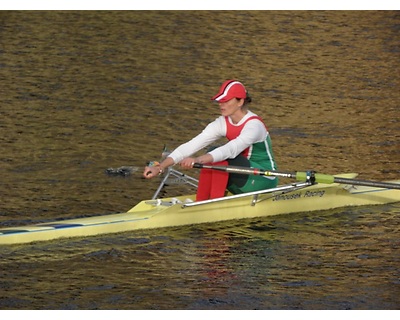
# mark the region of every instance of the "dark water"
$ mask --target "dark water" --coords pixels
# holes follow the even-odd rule
[[[398,12],[253,11],[199,12],[173,11],[66,12],[0,11],[0,195],[0,225],[5,226],[96,214],[126,211],[139,201],[151,197],[157,186],[157,181],[144,181],[138,173],[126,178],[110,177],[104,174],[105,168],[125,165],[142,166],[149,160],[157,160],[165,143],[172,148],[192,137],[219,113],[209,99],[225,79],[238,78],[248,86],[254,101],[251,109],[264,118],[271,132],[279,167],[284,170],[314,169],[326,173],[359,172],[361,178],[383,180],[400,178],[400,113],[399,109],[400,17]],[[385,206],[347,209],[232,222],[56,241],[0,248],[0,309],[400,309],[399,204]],[[168,190],[167,196],[186,191],[176,187]]]

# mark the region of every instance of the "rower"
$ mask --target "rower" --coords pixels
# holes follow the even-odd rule
[[[176,164],[184,168],[192,168],[195,163],[215,165],[220,166],[229,165],[250,167],[259,167],[265,170],[278,170],[273,154],[271,138],[266,126],[260,117],[248,109],[248,105],[253,101],[242,83],[236,80],[227,80],[221,85],[219,92],[210,99],[217,102],[221,115],[207,126],[202,132],[192,139],[178,147],[159,164],[155,166],[146,166],[143,173],[144,178],[153,178],[163,173],[168,168]],[[196,201],[225,197],[226,189],[234,194],[238,194],[277,187],[278,178],[274,176],[258,176],[252,175],[244,176],[203,168],[200,173]],[[197,157],[193,155],[223,137],[229,140],[225,144]]]

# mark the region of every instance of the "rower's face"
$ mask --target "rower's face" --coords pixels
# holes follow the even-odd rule
[[[220,111],[222,116],[231,116],[240,111],[244,101],[244,99],[238,99],[234,98],[226,102],[221,102],[219,103]]]

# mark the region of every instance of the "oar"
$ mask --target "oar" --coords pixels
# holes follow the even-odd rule
[[[332,175],[322,174],[311,172],[295,172],[291,173],[275,171],[266,171],[261,169],[255,168],[250,168],[234,166],[222,166],[208,165],[196,163],[192,166],[195,168],[200,168],[217,170],[232,173],[252,175],[270,176],[274,176],[290,178],[296,179],[298,181],[303,181],[310,180],[314,182],[327,184],[338,183],[353,185],[367,186],[374,187],[392,189],[400,189],[400,184],[367,180],[362,180],[337,177]]]
[[[107,173],[105,174],[117,176],[116,175],[126,176],[130,175],[135,172],[138,171],[139,167],[133,166],[122,166],[118,168],[109,168],[104,171]]]

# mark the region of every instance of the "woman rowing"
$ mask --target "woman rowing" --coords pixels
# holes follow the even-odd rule
[[[222,85],[218,94],[211,99],[219,103],[221,116],[207,125],[202,132],[191,140],[179,146],[159,164],[155,166],[146,166],[142,175],[146,178],[152,178],[161,174],[169,167],[178,163],[184,168],[193,168],[194,163],[218,165],[229,165],[260,168],[264,170],[277,170],[272,149],[271,137],[262,119],[248,109],[248,105],[252,100],[242,83],[235,80],[227,80]],[[235,174],[208,169],[201,169],[199,177],[199,182],[195,201],[224,197],[227,188],[231,193],[236,194],[272,188],[276,186],[278,181],[276,177]],[[215,148],[200,156],[194,158],[193,154],[206,147],[222,137],[226,137],[229,142],[219,147]]]

